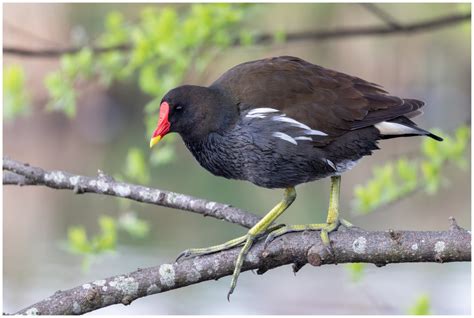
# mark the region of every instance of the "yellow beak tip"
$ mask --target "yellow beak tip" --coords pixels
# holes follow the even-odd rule
[[[149,143],[150,148],[151,148],[159,142],[161,138],[161,136],[155,136],[157,137],[153,137],[150,141],[150,145]]]

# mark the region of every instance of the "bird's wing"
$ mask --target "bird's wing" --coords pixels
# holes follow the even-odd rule
[[[353,76],[320,67],[295,57],[283,56],[244,63],[236,66],[225,73],[210,86],[226,89],[239,105],[241,113],[245,114],[256,109],[275,109],[284,114],[288,117],[309,127],[314,130],[323,132],[328,136],[320,136],[319,141],[323,144],[327,144],[336,137],[349,131],[366,127],[404,115],[409,115],[415,112],[425,104],[421,101],[410,99],[403,99],[390,95],[378,85]]]

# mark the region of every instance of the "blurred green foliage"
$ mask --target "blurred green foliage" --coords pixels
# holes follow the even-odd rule
[[[381,207],[394,202],[407,196],[418,190],[422,190],[431,195],[436,193],[439,189],[440,185],[448,181],[443,178],[442,169],[449,163],[453,163],[461,169],[466,169],[468,165],[466,154],[470,139],[470,127],[461,125],[452,136],[447,135],[439,130],[433,129],[434,133],[443,137],[443,141],[439,142],[430,138],[425,138],[421,145],[422,158],[408,159],[403,157],[397,160],[378,167],[373,167],[373,177],[364,185],[359,185],[354,188],[354,200],[353,205],[356,212],[364,214],[370,213]],[[366,264],[350,264],[346,267],[349,272],[353,281],[358,281],[363,278],[363,274]]]
[[[45,83],[50,99],[46,109],[63,111],[68,117],[74,117],[76,111],[77,85],[84,81],[96,79],[106,88],[115,81],[137,80],[140,90],[152,98],[144,108],[145,135],[150,135],[156,124],[157,116],[153,115],[158,111],[161,99],[166,92],[180,84],[188,72],[201,72],[211,61],[216,51],[224,49],[239,40],[248,44],[253,44],[253,36],[249,33],[243,34],[239,27],[246,13],[251,6],[244,4],[216,3],[212,4],[201,4],[195,3],[180,9],[172,6],[166,6],[162,8],[150,7],[144,8],[136,21],[128,21],[120,11],[112,11],[104,18],[104,28],[94,45],[103,48],[115,48],[105,51],[98,51],[89,46],[76,53],[62,56],[59,69],[46,76]],[[130,149],[128,153],[123,177],[141,183],[149,183],[149,164],[156,165],[165,164],[171,161],[174,155],[174,138],[168,138],[160,144],[159,151],[152,150],[147,161],[142,150],[137,148]]]
[[[148,173],[147,164],[143,152],[138,148],[130,148],[127,155],[125,167],[123,171],[126,177],[130,180],[135,181],[139,183],[146,184],[149,182],[150,177]]]
[[[117,220],[109,216],[101,215],[98,220],[100,232],[89,237],[84,226],[73,226],[68,228],[66,250],[73,254],[79,255],[83,257],[82,262],[82,267],[84,271],[88,270],[92,262],[98,257],[115,251],[117,243],[119,229],[127,232],[131,237],[141,239],[146,237],[149,232],[149,225],[144,221],[137,218],[135,214],[131,213],[125,213]]]
[[[29,97],[26,91],[25,87],[26,75],[21,65],[12,64],[4,67],[3,72],[3,113],[4,119],[9,120],[13,119],[19,116],[28,114],[29,110]]]
[[[138,218],[135,213],[130,212],[123,214],[119,217],[118,223],[119,227],[128,233],[131,237],[139,239],[145,238],[149,234],[150,228],[149,224],[145,221]]]
[[[408,310],[408,314],[411,315],[430,315],[432,314],[430,308],[430,297],[425,294],[418,297],[414,305]]]
[[[180,11],[171,7],[160,8],[150,7],[144,9],[136,22],[127,21],[121,12],[115,11],[108,14],[105,19],[103,32],[94,45],[103,48],[118,47],[105,52],[97,52],[90,48],[85,48],[77,53],[64,55],[61,59],[60,68],[47,76],[44,81],[50,96],[49,109],[61,110],[70,116],[74,116],[76,96],[74,88],[78,81],[96,78],[106,87],[114,81],[132,79],[136,76],[141,90],[153,98],[145,107],[146,114],[154,113],[158,109],[160,100],[167,91],[181,83],[185,75],[193,64],[201,62],[205,57],[204,51],[209,48],[223,49],[231,45],[237,37],[238,25],[242,20],[247,6],[238,4],[218,3],[215,4],[193,4]],[[155,120],[153,116],[146,116],[147,132],[151,130]]]
[[[470,136],[470,128],[466,126],[461,126],[456,131],[453,136],[449,136],[438,130],[432,130],[437,134],[443,137],[445,141],[439,142],[430,138],[425,138],[421,146],[422,158],[409,159],[405,158],[401,158],[395,161],[373,169],[373,177],[364,185],[359,185],[355,187],[354,192],[355,197],[354,204],[354,208],[357,212],[367,214],[382,206],[391,203],[418,190],[423,190],[429,194],[434,194],[439,189],[440,185],[446,182],[442,174],[443,167],[449,163],[453,163],[461,169],[466,169],[468,165],[466,157],[466,151],[469,144]]]
[[[350,264],[345,264],[345,268],[346,268],[350,275],[351,281],[355,283],[360,281],[363,277],[364,276],[365,264],[361,263],[348,263]]]
[[[99,35],[95,45],[102,48],[116,48],[99,52],[91,47],[87,47],[74,54],[67,54],[61,57],[60,68],[46,76],[45,83],[50,99],[47,109],[63,111],[68,117],[74,117],[76,111],[77,85],[86,80],[97,80],[106,88],[115,81],[133,80],[137,82],[141,91],[151,97],[151,101],[144,107],[145,134],[150,136],[157,119],[153,114],[157,112],[162,97],[169,90],[180,84],[188,71],[202,71],[211,60],[212,54],[206,52],[228,47],[238,38],[239,26],[249,5],[223,3],[221,4],[193,4],[179,10],[175,7],[169,6],[162,8],[148,7],[143,10],[136,21],[128,21],[122,13],[117,11],[111,12],[105,17],[103,33]],[[132,214],[126,213],[118,221],[112,220],[115,227],[110,233],[103,231],[89,240],[83,227],[72,227],[69,231],[69,250],[84,257],[85,269],[90,263],[91,257],[115,250],[116,244],[117,226],[134,237],[143,238],[149,233],[149,225]],[[121,173],[114,176],[118,179],[147,184],[150,180],[149,166],[168,164],[174,157],[174,146],[175,136],[169,136],[161,142],[159,151],[152,151],[146,156],[142,149],[135,147],[129,148]],[[124,200],[120,200],[119,208],[122,212],[131,208],[131,202]],[[105,236],[112,233],[116,236],[108,236],[110,240],[105,240]],[[105,222],[102,217],[98,222]]]

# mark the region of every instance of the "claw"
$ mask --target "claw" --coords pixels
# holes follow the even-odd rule
[[[177,262],[181,259],[183,259],[189,256],[190,252],[190,250],[186,250],[182,252],[177,256],[177,257],[175,261],[176,262]]]
[[[334,258],[335,256],[333,248],[329,245],[330,246],[326,246],[325,249],[328,254],[332,257]]]
[[[274,240],[275,236],[274,234],[273,236],[271,232],[266,238],[264,243],[263,250],[266,250],[269,244]]]
[[[353,224],[344,219],[339,219],[340,226],[341,225],[342,225],[347,228],[350,228],[355,227]]]

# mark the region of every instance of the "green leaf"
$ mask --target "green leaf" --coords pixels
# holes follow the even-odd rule
[[[23,68],[19,65],[6,65],[3,71],[3,115],[6,120],[10,120],[16,118],[16,117],[25,115],[29,113],[29,97],[26,91],[25,84],[26,80]]]
[[[118,45],[130,42],[129,39],[130,36],[129,29],[126,24],[123,14],[117,11],[114,11],[109,13],[106,17],[105,22],[105,32],[100,36],[98,41],[101,45],[105,47],[109,47]]]
[[[45,79],[45,85],[48,90],[50,96],[50,100],[47,105],[47,110],[51,111],[56,110],[63,111],[67,116],[71,118],[75,116],[76,108],[76,94],[72,83],[67,79],[65,75],[58,71],[48,74]]]
[[[273,37],[274,43],[279,44],[281,44],[285,42],[286,40],[286,35],[285,31],[281,30],[279,30],[275,32]]]
[[[95,236],[91,239],[92,245],[94,248],[94,253],[99,254],[107,251],[111,251],[116,248],[117,234],[117,228],[116,221],[112,218],[108,216],[100,216],[99,220],[99,224],[101,231],[100,235]]]
[[[105,22],[105,26],[108,31],[120,29],[123,27],[124,21],[124,17],[122,13],[118,11],[114,11],[109,13],[106,17]]]
[[[89,241],[88,241],[86,232],[83,226],[73,226],[68,229],[68,247],[71,252],[77,254],[87,254],[92,252],[92,247]]]
[[[172,162],[175,157],[175,152],[174,147],[172,144],[168,143],[163,145],[159,145],[157,149],[153,150],[150,159],[150,163],[154,166],[160,166],[165,165],[171,162]],[[168,135],[167,138],[169,137]]]
[[[149,169],[142,150],[138,148],[132,148],[128,151],[127,155],[124,173],[126,177],[131,180],[146,184],[149,182]]]
[[[421,167],[423,174],[425,186],[425,191],[429,194],[435,194],[440,184],[440,166],[436,163],[428,161],[424,161],[421,163]]]
[[[62,71],[65,77],[73,79],[81,76],[85,78],[89,77],[92,73],[93,59],[93,54],[90,48],[85,48],[74,54],[67,54],[62,56],[60,62]]]
[[[433,129],[433,133],[444,137],[444,142],[439,142],[429,138],[424,139],[421,146],[421,152],[424,158],[423,160],[402,158],[394,162],[390,162],[382,166],[374,167],[373,172],[373,176],[364,186],[360,185],[356,186],[354,190],[354,200],[353,205],[356,210],[361,213],[368,213],[381,206],[403,197],[419,189],[423,189],[429,194],[433,194],[437,192],[444,181],[442,174],[443,166],[453,161],[459,168],[465,168],[469,165],[466,157],[466,153],[470,138],[470,128],[461,125],[455,132],[455,137],[447,136],[439,130]]]
[[[153,96],[160,90],[161,83],[158,77],[158,70],[156,64],[149,64],[140,69],[139,82],[140,88],[145,92]]]
[[[354,282],[358,282],[362,279],[364,275],[364,271],[366,267],[366,264],[360,263],[351,263],[349,264],[345,264],[346,269],[349,271],[351,279]]]
[[[130,212],[122,215],[119,219],[119,227],[129,233],[132,237],[137,238],[142,238],[146,237],[149,233],[149,228],[150,228],[149,224],[145,221],[138,218],[135,213]]]
[[[239,41],[241,45],[246,47],[249,46],[253,45],[255,42],[255,34],[251,32],[247,31],[244,31],[240,32],[240,39]]]
[[[430,304],[430,299],[428,295],[425,294],[418,297],[414,305],[408,310],[408,314],[413,315],[431,315]]]

